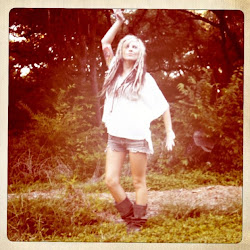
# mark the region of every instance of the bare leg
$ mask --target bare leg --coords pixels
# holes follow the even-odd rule
[[[133,183],[135,188],[136,196],[136,204],[139,205],[146,205],[147,203],[147,196],[146,177],[147,157],[146,153],[142,153],[136,152],[137,153],[130,152],[129,157],[130,155],[130,161],[131,171],[133,179]]]
[[[126,154],[125,152],[121,152],[113,151],[109,148],[107,150],[106,159],[105,180],[106,183],[113,197],[118,204],[126,198],[126,194],[124,190],[120,184],[120,178],[122,165],[123,165]]]

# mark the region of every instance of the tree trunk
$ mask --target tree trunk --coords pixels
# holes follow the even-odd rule
[[[91,69],[90,75],[90,79],[92,87],[92,91],[94,96],[96,100],[95,104],[96,118],[96,123],[98,127],[101,124],[100,99],[98,96],[99,91],[98,88],[98,84],[96,74],[96,63],[97,53],[95,41],[96,35],[96,19],[94,14],[92,17],[93,18],[91,24],[89,33],[90,37],[90,54],[91,58],[90,63],[90,71]]]
[[[219,27],[221,35],[221,47],[224,58],[224,63],[222,66],[223,81],[222,83],[224,88],[225,87],[226,87],[230,81],[230,78],[233,70],[232,63],[228,54],[227,45],[226,46],[227,41],[226,34],[227,34],[226,29],[227,24],[225,22],[224,15],[224,11],[214,11],[219,20]]]

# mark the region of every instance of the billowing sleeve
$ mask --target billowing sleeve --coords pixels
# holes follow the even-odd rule
[[[143,100],[148,109],[150,122],[156,119],[162,115],[169,107],[169,105],[166,99],[162,93],[153,77],[148,73],[146,73],[146,80],[143,88],[141,93],[142,97]]]

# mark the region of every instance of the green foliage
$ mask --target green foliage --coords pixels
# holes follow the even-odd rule
[[[128,234],[126,233],[124,224],[104,223],[100,225],[86,226],[82,228],[82,232],[75,236],[65,237],[56,237],[51,240],[55,241],[69,241],[92,242],[128,242],[135,243],[139,242],[152,243],[232,243],[240,243],[242,236],[242,216],[237,214],[231,215],[223,215],[203,214],[197,218],[176,219],[162,214],[148,220],[145,227],[141,232]]]
[[[200,187],[205,186],[221,185],[226,186],[242,186],[243,183],[242,174],[240,171],[235,170],[225,173],[221,174],[217,172],[214,172],[196,169],[191,171],[180,171],[176,173],[162,174],[158,174],[150,171],[147,175],[147,186],[149,190],[153,190],[157,191],[164,190],[180,189],[182,188],[191,189]],[[93,183],[85,183],[80,185],[81,189],[82,189],[87,193],[95,193],[108,192],[107,186],[103,180]],[[134,190],[131,176],[125,176],[121,178],[121,184],[126,192],[133,192]]]
[[[220,156],[219,160],[224,160],[227,164],[231,164],[231,167],[234,167],[238,169],[242,169],[243,159],[243,68],[238,68],[234,73],[228,86],[220,90],[222,91],[221,96],[218,98],[216,103],[217,107],[217,111],[218,121],[214,129],[216,132],[216,137],[220,138],[221,148],[219,148],[219,152]]]
[[[94,98],[81,95],[75,93],[76,89],[75,85],[69,85],[66,90],[60,89],[58,91],[52,90],[57,96],[56,102],[52,106],[53,111],[33,113],[27,105],[20,103],[20,106],[28,112],[33,121],[27,130],[22,135],[17,137],[11,133],[9,137],[9,184],[20,182],[29,183],[39,180],[42,181],[60,180],[62,174],[70,178],[74,175],[78,176],[79,180],[84,180],[93,174],[97,166],[103,166],[105,145],[104,136],[104,127],[94,127],[93,121],[95,114],[93,107]]]
[[[243,182],[241,172],[233,170],[225,174],[219,174],[218,172],[214,172],[201,170],[193,170],[191,171],[181,171],[177,173],[167,174],[169,175],[149,174],[147,177],[147,185],[150,190],[167,190],[185,188],[190,189],[199,187],[203,186],[216,185],[221,185],[228,186],[232,185],[241,186]]]
[[[9,183],[15,185],[24,183],[61,181],[62,175],[69,179],[76,175],[79,181],[84,181],[95,173],[96,168],[102,174],[104,163],[105,136],[103,128],[94,126],[99,107],[97,99],[92,93],[101,85],[106,67],[103,61],[100,40],[114,21],[111,10],[40,9],[29,9],[15,8],[10,11],[10,34],[25,38],[25,42],[10,41],[9,124]],[[149,72],[153,72],[155,78],[171,103],[177,145],[172,153],[165,153],[163,140],[165,136],[162,120],[157,120],[152,124],[155,153],[150,159],[149,169],[162,173],[175,172],[187,168],[196,168],[206,161],[212,162],[211,167],[222,170],[234,168],[240,169],[242,165],[242,124],[242,109],[239,104],[242,100],[242,68],[233,73],[232,68],[243,64],[243,16],[241,11],[206,11],[202,15],[194,11],[184,10],[145,10],[126,10],[125,16],[129,21],[128,25],[124,25],[114,41],[113,48],[117,47],[118,39],[132,31],[146,42],[147,50],[147,67]],[[216,151],[211,157],[203,154],[202,150],[195,150],[196,154],[187,152],[193,131],[200,127],[209,135],[219,139]],[[210,103],[214,87],[211,79],[224,85],[215,103]],[[25,66],[30,69],[30,73],[22,78],[19,71]],[[208,64],[214,73],[206,71],[200,76],[200,70]],[[177,87],[182,94],[180,102],[176,103],[177,84],[181,82]],[[232,82],[227,86],[228,76],[233,74]],[[96,30],[95,36],[89,36],[89,30]],[[209,169],[208,165],[202,165],[204,169]],[[154,23],[160,24],[156,29]],[[222,35],[226,39],[223,44]],[[172,79],[171,74],[177,76]]]
[[[197,170],[187,171],[187,170],[176,172],[165,172],[165,174],[158,174],[154,172],[149,172],[147,175],[147,186],[149,190],[153,190],[157,191],[162,190],[167,190],[184,188],[189,189],[212,185],[235,186],[243,186],[243,180],[241,171],[231,170],[230,172],[222,173],[196,169]],[[32,183],[28,186],[20,183],[16,184],[9,185],[9,193],[14,193],[19,192],[21,193],[37,191],[50,191],[54,189],[62,188],[66,185],[68,187],[73,186],[78,188],[82,190],[86,193],[96,193],[109,192],[107,187],[102,177],[99,181],[91,182],[79,182],[77,176],[70,178],[65,177],[61,177],[60,181],[49,183],[44,183],[38,182]],[[134,188],[132,182],[132,176],[121,176],[121,184],[126,192],[133,192]]]
[[[31,241],[33,240],[38,241],[47,240],[52,237],[53,238],[57,236],[62,237],[66,235],[70,236],[70,235],[75,233],[75,228],[81,227],[87,225],[93,225],[102,223],[105,220],[97,213],[101,211],[99,210],[112,212],[112,208],[110,204],[97,199],[87,199],[75,192],[73,192],[57,199],[55,197],[49,198],[30,199],[26,197],[20,196],[9,201],[8,206],[8,238],[11,240]]]
[[[14,241],[43,241],[130,242],[193,242],[216,243],[236,243],[240,241],[242,221],[241,214],[206,214],[203,208],[195,211],[185,207],[165,206],[160,215],[148,220],[146,228],[137,234],[127,235],[125,225],[108,221],[109,217],[118,216],[112,202],[103,201],[94,196],[84,197],[81,191],[95,193],[108,191],[104,181],[81,183],[94,175],[100,176],[103,170],[105,141],[104,128],[94,126],[97,103],[91,93],[93,69],[90,65],[96,59],[96,77],[102,81],[104,73],[100,43],[101,38],[109,27],[111,10],[21,9],[13,9],[10,13],[10,33],[27,38],[26,42],[10,42],[9,168],[9,192],[51,191],[61,188],[59,197],[34,198],[22,195],[18,198],[10,198],[8,206],[8,238]],[[171,99],[171,110],[176,137],[176,146],[173,151],[166,153],[163,140],[165,136],[162,118],[152,123],[155,153],[150,159],[147,183],[150,190],[164,190],[180,188],[193,188],[209,185],[242,185],[242,130],[243,82],[242,67],[233,73],[231,65],[243,65],[243,16],[240,11],[207,11],[201,22],[198,13],[182,10],[138,10],[127,14],[129,22],[117,36],[124,35],[132,31],[141,36],[142,40],[147,40],[147,63],[149,71],[155,72],[155,78]],[[207,154],[196,148],[190,152],[189,148],[194,130],[202,130],[210,137],[216,139],[216,146],[212,154]],[[120,180],[126,191],[134,191],[131,177],[127,176]],[[20,77],[20,69],[25,66],[31,69],[26,77]],[[89,30],[96,28],[96,36],[89,39]],[[174,96],[177,89],[181,95],[177,103]],[[177,74],[182,71],[181,76],[174,78],[168,77],[172,73]],[[160,29],[154,27],[155,20],[159,24],[163,24]],[[210,66],[213,72],[200,68]],[[94,16],[98,16],[98,26],[95,22]],[[225,35],[225,42],[220,38]],[[216,95],[216,88],[221,91]],[[231,74],[231,82],[227,80]]]
[[[109,192],[104,180],[101,180],[94,183],[84,183],[82,189],[83,187],[84,192],[94,192],[98,193],[103,192]],[[134,191],[134,186],[133,188],[132,180],[131,176],[122,176],[120,182],[122,186],[126,192],[130,192]]]
[[[241,241],[242,233],[242,219],[241,214],[227,215],[221,215],[201,213],[200,216],[194,218],[192,217],[182,218],[176,219],[170,216],[162,214],[151,219],[147,222],[147,228],[143,230],[141,234],[133,237],[130,242],[134,240],[137,242],[151,242],[188,243],[238,243]]]
[[[228,243],[236,243],[241,240],[242,230],[242,223],[241,210],[227,211],[221,214],[215,210],[209,212],[203,207],[195,211],[190,207],[164,206],[158,215],[148,219],[147,223],[141,232],[128,234],[124,223],[117,223],[112,221],[112,216],[116,221],[119,217],[112,201],[98,198],[96,195],[88,195],[75,187],[74,179],[66,184],[67,192],[61,192],[59,196],[53,195],[46,195],[46,198],[27,196],[23,194],[9,199],[8,206],[8,238],[12,241],[70,241],[93,242],[173,242]]]
[[[9,162],[8,175],[9,185],[14,184],[15,186],[21,184],[30,184],[38,182],[51,182],[52,180],[57,181],[61,179],[61,175],[68,176],[72,176],[72,170],[69,165],[64,164],[61,158],[56,156],[51,156],[45,155],[48,151],[37,153],[33,150],[32,153],[30,149],[22,153],[17,154],[15,158],[12,154],[13,159]],[[16,147],[21,146],[17,144]]]
[[[179,162],[183,165],[192,167],[201,161],[211,161],[214,169],[221,171],[232,169],[236,169],[241,170],[243,162],[242,160],[243,154],[243,79],[242,68],[238,68],[234,73],[228,86],[219,89],[215,84],[212,84],[212,72],[204,68],[200,78],[189,77],[187,83],[178,83],[178,89],[182,95],[178,102],[173,104],[174,114],[173,122],[176,133],[176,148],[174,152],[175,159],[179,158]],[[204,153],[200,148],[193,146],[193,133],[196,131],[202,131],[206,136],[215,142],[215,146],[211,154]],[[189,150],[190,146],[196,148]]]

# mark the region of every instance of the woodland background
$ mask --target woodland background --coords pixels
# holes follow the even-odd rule
[[[106,67],[102,54],[100,40],[113,22],[112,11],[104,9],[12,9],[10,13],[10,33],[22,41],[10,41],[9,52],[9,184],[18,182],[47,181],[57,177],[56,170],[65,174],[76,175],[79,180],[83,181],[92,176],[97,168],[103,169],[106,138],[105,129],[101,123],[102,101],[97,97],[102,85]],[[176,134],[176,146],[172,154],[167,154],[160,143],[165,138],[162,123],[156,121],[152,125],[156,154],[152,157],[150,166],[157,171],[168,168],[200,167],[202,162],[214,170],[221,171],[225,169],[242,169],[243,115],[243,13],[239,11],[207,11],[202,13],[185,10],[137,10],[132,12],[124,13],[128,21],[114,41],[114,49],[122,36],[129,33],[137,35],[145,42],[147,49],[147,68],[156,80],[163,93],[170,103],[174,130]],[[207,152],[193,142],[194,131],[202,132],[205,145],[212,152]],[[32,160],[32,165],[24,164],[26,160]]]
[[[10,11],[9,31],[10,35],[9,50],[9,106],[8,175],[9,193],[23,192],[23,188],[45,185],[55,186],[61,183],[80,183],[97,182],[103,180],[107,134],[104,126],[101,122],[103,100],[99,98],[98,94],[102,87],[106,68],[101,48],[101,39],[115,20],[110,9],[47,9],[15,8]],[[170,105],[174,132],[176,136],[176,145],[172,152],[167,152],[164,146],[165,136],[163,122],[160,117],[151,124],[155,154],[150,157],[148,166],[149,178],[149,186],[156,175],[161,178],[176,174],[196,171],[201,178],[206,173],[211,173],[235,180],[236,185],[242,185],[243,147],[243,76],[244,54],[244,13],[236,10],[208,10],[204,11],[192,10],[140,9],[136,10],[124,10],[126,21],[114,42],[114,51],[120,38],[129,33],[137,35],[144,41],[147,51],[147,71],[154,77]],[[123,172],[129,175],[129,168],[127,163]],[[203,178],[203,184],[210,182]]]

